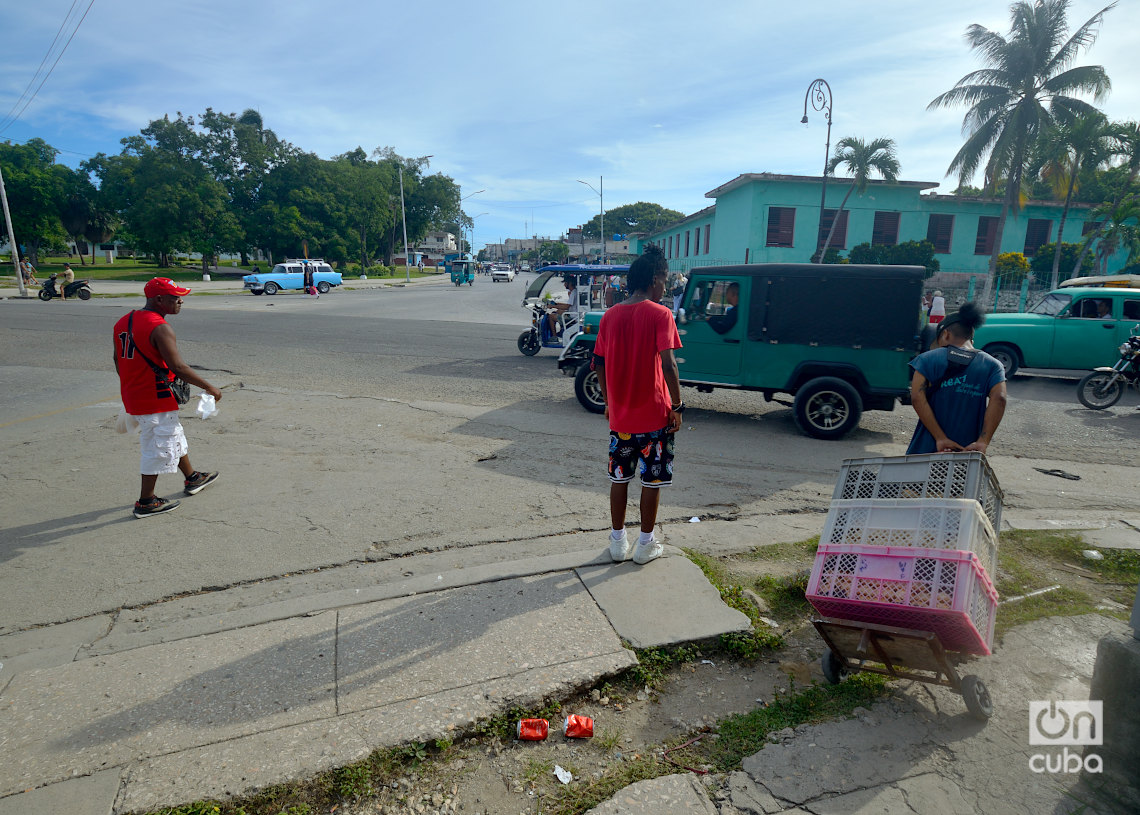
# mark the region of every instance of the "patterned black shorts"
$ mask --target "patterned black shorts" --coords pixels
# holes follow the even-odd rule
[[[672,481],[674,452],[674,435],[666,428],[648,433],[632,434],[610,431],[609,466],[608,472],[610,480],[615,483],[629,483],[633,478],[636,466],[644,486],[657,488],[670,485]]]

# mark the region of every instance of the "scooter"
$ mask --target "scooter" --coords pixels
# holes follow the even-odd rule
[[[1090,409],[1099,410],[1108,408],[1116,404],[1121,398],[1126,388],[1130,387],[1140,390],[1140,323],[1132,328],[1129,338],[1118,347],[1120,358],[1114,366],[1097,368],[1083,378],[1078,385],[1077,395],[1081,404]]]
[[[536,355],[541,348],[564,348],[564,341],[572,337],[576,333],[577,319],[565,313],[556,319],[561,329],[556,333],[552,333],[546,318],[547,312],[546,306],[540,302],[536,302],[531,305],[531,328],[520,334],[517,342],[519,351],[525,355],[532,356]]]
[[[92,295],[90,288],[90,279],[74,280],[64,288],[67,298],[78,296],[79,299],[85,301],[90,299]],[[56,281],[57,275],[53,273],[50,277],[44,281],[38,294],[39,299],[46,302],[61,296],[56,287]]]

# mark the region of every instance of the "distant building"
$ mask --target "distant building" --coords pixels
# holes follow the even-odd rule
[[[672,226],[634,239],[633,251],[639,254],[648,242],[661,246],[673,270],[709,265],[773,262],[809,262],[835,218],[837,208],[853,182],[850,178],[827,178],[827,208],[820,218],[821,177],[747,172],[705,194],[716,202]],[[1001,199],[923,193],[939,186],[934,182],[902,181],[871,181],[863,194],[852,193],[834,231],[830,246],[844,253],[860,243],[889,244],[926,240],[933,243],[943,274],[984,275],[987,271],[1002,205]],[[1054,201],[1027,201],[1017,215],[1007,217],[1000,251],[1020,252],[1032,258],[1040,247],[1056,240],[1063,205]],[[1072,204],[1068,213],[1063,241],[1078,244],[1093,226],[1089,219],[1091,204]],[[1109,261],[1109,272],[1122,268],[1128,253],[1120,251]],[[1063,279],[1072,270],[1061,270]]]

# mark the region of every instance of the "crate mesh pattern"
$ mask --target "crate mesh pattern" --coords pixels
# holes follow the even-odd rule
[[[947,649],[979,654],[990,654],[997,603],[997,595],[976,558],[967,552],[922,551],[913,549],[889,550],[820,546],[806,595],[818,612],[826,616],[857,621],[935,631]]]
[[[939,498],[970,499],[980,503],[994,530],[1000,530],[1002,493],[996,477],[981,452],[922,454],[908,456],[850,459],[843,462],[833,498],[839,500],[895,499],[904,500]]]

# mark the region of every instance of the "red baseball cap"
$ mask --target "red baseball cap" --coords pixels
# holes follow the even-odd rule
[[[170,278],[156,277],[147,282],[144,289],[145,296],[149,298],[165,294],[168,295],[181,296],[188,295],[192,289],[178,286]]]

